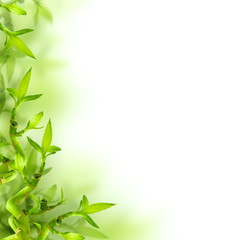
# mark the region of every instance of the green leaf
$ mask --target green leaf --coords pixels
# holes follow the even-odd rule
[[[52,140],[52,128],[51,121],[49,118],[49,121],[46,127],[45,132],[43,137],[42,142],[43,155],[45,155],[47,152],[51,144]]]
[[[21,102],[21,101],[25,95],[27,91],[29,84],[29,80],[30,82],[32,68],[30,68],[30,70],[25,74],[20,83],[18,87],[18,101]]]
[[[36,128],[41,121],[41,120],[43,116],[43,112],[41,112],[37,114],[28,122],[26,129],[25,127],[25,130],[28,130]]]
[[[29,137],[27,137],[28,141],[32,146],[34,148],[39,152],[41,153],[42,151],[41,147],[34,141]]]
[[[73,233],[68,232],[64,233],[60,233],[59,235],[60,235],[66,240],[83,240],[84,238],[84,237],[77,233]]]
[[[82,216],[89,224],[96,228],[100,228],[99,227],[94,221],[91,217],[84,213],[83,213],[79,212],[81,213],[76,214]]]
[[[91,214],[99,212],[109,208],[115,205],[116,204],[106,203],[97,203],[90,205],[84,209],[80,211],[83,213],[87,214]]]
[[[28,160],[26,165],[25,170],[26,175],[31,176],[36,172],[37,166],[37,153],[33,148],[28,156]]]
[[[24,169],[25,163],[23,157],[18,153],[17,152],[15,159],[16,168],[21,174],[23,170]]]
[[[37,227],[40,232],[42,228],[41,224],[34,222],[32,223]]]
[[[86,196],[84,195],[83,194],[82,203],[82,207],[84,210],[87,206],[88,208],[89,202]]]
[[[56,194],[57,189],[57,185],[55,184],[49,188],[44,197],[44,199],[45,199],[49,202],[51,202],[54,198]]]
[[[12,34],[17,35],[15,36],[21,35],[34,31],[33,29],[23,29],[16,31],[12,32]]]
[[[40,5],[39,8],[41,16],[45,18],[45,19],[51,23],[53,22],[53,18],[51,13],[47,7],[42,5]]]
[[[51,145],[48,150],[47,152],[56,153],[57,151],[61,151],[61,148],[58,147],[54,145]]]
[[[22,100],[22,102],[25,102],[35,100],[41,97],[42,95],[43,94],[39,94],[35,95],[31,95],[25,96]]]
[[[7,91],[12,95],[17,98],[18,94],[17,90],[13,88],[6,88]]]
[[[13,43],[10,39],[6,41],[8,42],[5,44],[5,49],[4,47],[3,52],[6,52],[12,48],[13,44]]]
[[[42,175],[45,175],[49,173],[53,168],[54,167],[50,167],[45,169],[44,170]]]
[[[18,15],[25,15],[27,14],[26,11],[17,5],[15,4],[2,4],[2,8],[3,7],[10,12]]]
[[[17,49],[24,54],[35,59],[36,59],[36,58],[29,48],[26,45],[23,41],[14,34],[10,32],[7,32],[7,33],[9,36],[12,42],[16,49]]]
[[[13,55],[9,57],[6,64],[6,68],[8,80],[10,83],[10,79],[11,80],[15,69],[15,65],[16,61],[15,60],[15,56]]]

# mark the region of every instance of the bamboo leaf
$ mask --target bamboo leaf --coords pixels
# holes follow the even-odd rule
[[[17,90],[13,88],[6,88],[7,91],[12,95],[17,98],[18,94]]]
[[[83,240],[84,238],[84,237],[77,233],[73,233],[68,232],[64,233],[60,233],[59,235],[60,235],[66,240]]]
[[[17,152],[15,159],[16,168],[21,174],[23,170],[25,165],[23,157],[18,153]]]
[[[6,66],[7,75],[8,79],[8,82],[10,82],[12,78],[14,72],[16,60],[15,62],[15,56],[13,55],[14,56],[10,56],[7,61]],[[7,41],[11,43],[11,45],[12,45],[11,41]]]
[[[34,141],[29,137],[27,137],[28,141],[32,146],[34,148],[39,152],[41,153],[42,151],[41,146],[40,148],[39,144]]]
[[[87,206],[88,208],[89,202],[86,196],[84,195],[83,194],[82,203],[82,207],[84,210]]]
[[[50,146],[47,152],[56,153],[57,151],[61,151],[61,148],[58,147],[54,145],[53,145],[51,146]]]
[[[34,222],[32,223],[37,227],[40,232],[42,228],[41,224]]]
[[[39,8],[41,16],[45,18],[45,19],[51,23],[53,22],[53,18],[51,13],[50,11],[46,6],[40,5]]]
[[[22,102],[25,102],[35,100],[41,97],[43,95],[41,94],[37,94],[35,95],[31,95],[25,96],[22,100]]]
[[[100,228],[99,227],[90,216],[84,213],[79,213],[76,215],[79,215],[83,217],[89,224],[96,228]]]
[[[52,140],[52,128],[51,121],[49,118],[49,121],[46,127],[44,135],[42,140],[42,144],[43,154],[45,155],[47,152],[51,144]]]
[[[18,15],[25,15],[27,14],[26,11],[19,6],[15,4],[1,4],[2,8],[3,7],[10,12]]]
[[[33,29],[23,29],[16,31],[13,32],[11,33],[17,36],[21,35],[34,31]]]
[[[7,32],[7,33],[9,36],[12,42],[16,49],[17,49],[24,54],[35,59],[36,59],[36,58],[29,48],[26,45],[23,41],[14,34],[10,32]]]
[[[36,128],[41,121],[43,116],[43,112],[41,112],[35,115],[34,116],[28,123],[26,128],[24,129],[27,130],[28,130]]]
[[[21,102],[21,101],[25,95],[28,89],[29,83],[31,77],[31,73],[32,69],[31,67],[30,70],[25,74],[20,83],[18,87],[18,101]]]
[[[90,205],[84,209],[80,211],[83,213],[87,214],[91,214],[99,212],[107,209],[115,205],[116,204],[108,203],[97,203]]]
[[[44,199],[45,199],[49,202],[51,202],[54,198],[56,194],[57,189],[57,185],[55,184],[49,188],[44,197]]]

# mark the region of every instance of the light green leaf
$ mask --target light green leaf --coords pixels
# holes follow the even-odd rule
[[[25,96],[22,100],[22,102],[25,102],[35,100],[41,97],[42,95],[43,94],[39,94],[35,95],[31,95]]]
[[[45,18],[47,20],[52,23],[53,22],[53,18],[51,12],[49,10],[46,6],[40,5],[39,8],[41,16]]]
[[[41,224],[34,222],[32,223],[37,227],[40,232],[42,228]]]
[[[36,59],[36,58],[29,48],[26,45],[23,41],[12,33],[8,32],[7,33],[9,36],[12,42],[16,49],[17,49],[24,54],[35,59]]]
[[[83,217],[89,224],[96,228],[100,228],[99,227],[94,221],[91,217],[84,213],[79,212],[77,215],[79,215]]]
[[[30,68],[30,70],[25,74],[20,83],[18,87],[18,101],[21,102],[21,101],[25,95],[27,91],[29,84],[29,80],[30,82],[32,68]]]
[[[57,151],[61,151],[61,148],[58,147],[54,145],[53,145],[51,146],[50,146],[47,152],[56,153]]]
[[[83,194],[82,203],[82,207],[84,210],[87,206],[88,208],[89,202],[86,196],[84,195]]]
[[[18,153],[17,152],[15,159],[16,168],[21,174],[23,170],[25,165],[23,157]]]
[[[26,11],[17,5],[15,4],[2,4],[2,8],[3,7],[10,12],[18,15],[25,15],[27,14]]]
[[[44,170],[42,175],[45,175],[49,173],[53,168],[54,167],[50,167],[45,169]]]
[[[41,153],[42,151],[41,146],[40,148],[39,144],[34,141],[29,137],[27,137],[28,141],[32,146],[34,148],[39,152]]]
[[[83,240],[84,238],[84,237],[77,233],[72,233],[68,232],[66,233],[62,233],[58,234],[60,235],[66,240]]]
[[[17,35],[15,36],[21,35],[34,31],[33,29],[23,29],[16,31],[12,32],[12,34]]]
[[[49,118],[49,121],[46,127],[45,132],[43,137],[42,142],[43,155],[45,155],[47,152],[51,144],[52,140],[52,128],[51,121]]]
[[[43,116],[43,112],[41,112],[37,114],[29,121],[25,130],[28,130],[36,128],[41,121],[41,120]]]
[[[16,89],[12,88],[6,88],[7,91],[15,97],[17,97],[18,93]]]
[[[15,56],[13,55],[9,57],[6,64],[6,68],[8,80],[10,82],[11,80],[15,69],[15,65],[16,61],[15,60]]]
[[[90,205],[84,209],[80,211],[83,213],[87,214],[91,214],[99,212],[109,208],[115,205],[116,204],[106,203],[97,203]]]
[[[7,41],[5,45],[5,49],[4,47],[3,52],[6,52],[12,48],[13,44],[11,40],[10,39],[8,40]]]
[[[44,197],[44,199],[45,199],[49,202],[51,202],[54,198],[56,194],[57,189],[57,185],[55,184],[49,188]]]

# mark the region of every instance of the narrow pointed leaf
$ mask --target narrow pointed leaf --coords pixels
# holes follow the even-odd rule
[[[41,97],[42,95],[43,94],[39,94],[35,95],[31,95],[25,96],[22,100],[22,102],[25,102],[35,100]]]
[[[79,215],[83,217],[89,224],[96,228],[100,228],[99,227],[90,216],[84,213],[79,213],[76,215]]]
[[[7,91],[15,97],[19,96],[18,95],[18,93],[16,89],[12,88],[6,88]]]
[[[10,12],[18,15],[26,15],[26,11],[17,5],[15,4],[2,4],[2,8],[3,7]]]
[[[21,81],[18,87],[18,100],[21,101],[25,95],[27,91],[29,84],[30,79],[31,77],[31,73],[32,69],[30,69],[24,76]]]
[[[83,240],[84,238],[84,237],[77,233],[72,233],[68,232],[66,233],[62,233],[58,234],[60,235],[66,240]]]
[[[8,80],[8,82],[10,82],[12,78],[14,72],[16,60],[15,62],[15,56],[13,55],[9,57],[6,64],[6,68]]]
[[[57,189],[57,185],[55,183],[53,186],[49,188],[44,197],[44,199],[48,201],[49,202],[51,202],[54,198],[56,194]]]
[[[50,119],[46,127],[44,135],[42,140],[42,144],[43,154],[46,154],[51,144],[52,140],[52,128],[51,121]]]
[[[43,112],[41,112],[37,114],[29,121],[25,130],[28,130],[36,128],[41,121],[41,120],[43,116]]]
[[[24,54],[35,59],[36,59],[36,58],[29,48],[26,45],[22,40],[13,34],[8,32],[8,34],[12,42],[16,49],[17,49]]]
[[[106,203],[97,203],[90,205],[84,209],[80,211],[83,213],[87,214],[91,214],[99,212],[109,208],[115,205],[116,204]]]
[[[50,146],[47,152],[56,153],[57,151],[61,151],[61,148],[58,147],[54,145],[53,145],[51,146]]]
[[[86,196],[84,194],[83,196],[82,203],[82,207],[84,210],[87,206],[88,208],[89,202]]]
[[[12,32],[13,34],[17,36],[21,35],[34,31],[33,29],[23,29],[16,31]]]
[[[34,148],[39,152],[41,153],[42,151],[41,147],[38,145],[39,144],[34,141],[29,137],[27,137],[28,141],[32,146]]]
[[[15,159],[16,169],[21,173],[23,170],[25,165],[23,157],[18,153],[17,152]]]

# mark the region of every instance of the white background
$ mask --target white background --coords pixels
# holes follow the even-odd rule
[[[105,194],[115,201],[126,202],[127,197],[136,214],[153,215],[153,222],[158,223],[147,239],[158,240],[198,240],[227,239],[236,240],[240,238],[240,197],[239,193],[240,173],[239,155],[240,137],[240,86],[239,82],[240,48],[240,28],[239,1],[225,1],[205,0],[201,1],[153,0],[146,1],[136,0],[93,0],[82,5],[73,0],[71,6],[65,6],[68,13],[56,20],[55,30],[63,42],[59,56],[63,56],[69,63],[67,73],[71,95],[70,101],[72,106],[68,111],[68,116],[64,118],[66,135],[71,133],[71,138],[75,138],[75,144],[66,139],[65,147],[69,150],[92,151],[101,157],[99,161],[104,165],[104,184]]]

